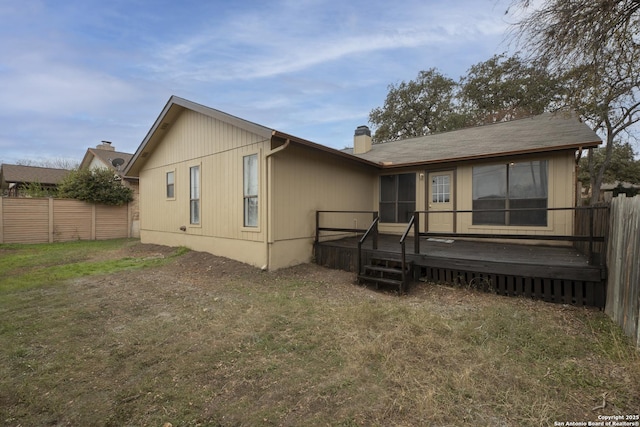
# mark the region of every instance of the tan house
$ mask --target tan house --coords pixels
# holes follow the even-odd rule
[[[181,245],[234,259],[267,269],[276,269],[310,261],[313,255],[317,211],[350,211],[323,221],[349,225],[345,228],[366,228],[371,221],[371,213],[357,213],[379,211],[381,232],[402,234],[413,211],[470,211],[468,215],[445,213],[432,215],[420,225],[421,230],[500,234],[567,235],[573,232],[572,212],[542,210],[504,213],[495,209],[571,207],[575,205],[576,151],[598,146],[602,141],[590,128],[573,117],[547,114],[530,118],[382,144],[372,145],[368,127],[356,128],[353,150],[339,151],[253,123],[177,97],[171,97],[124,171],[124,175],[140,178],[140,234],[143,242],[176,246]]]
[[[128,211],[131,237],[140,237],[139,228],[140,228],[139,213],[139,191],[138,178],[126,176],[123,172],[134,154],[116,151],[111,142],[107,141],[103,141],[94,148],[89,148],[86,153],[79,167],[81,169],[107,168],[113,170],[122,180],[122,184],[132,189],[133,193],[133,201],[128,204]]]

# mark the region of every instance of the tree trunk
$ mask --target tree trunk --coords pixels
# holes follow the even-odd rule
[[[590,157],[589,159],[591,179],[590,180],[592,193],[590,201],[591,205],[598,203],[600,196],[604,173],[610,162],[613,150],[613,137],[612,131],[608,125],[607,128],[607,138],[605,150],[605,157],[599,169],[594,174],[593,161],[590,151]]]

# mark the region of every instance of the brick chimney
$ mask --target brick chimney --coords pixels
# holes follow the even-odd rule
[[[354,138],[354,149],[353,154],[362,154],[366,153],[371,150],[372,144],[371,132],[367,125],[363,125],[357,127],[355,131]]]
[[[96,148],[99,149],[109,151],[115,151],[115,147],[112,146],[112,142],[108,141],[102,141],[101,144],[97,145]]]

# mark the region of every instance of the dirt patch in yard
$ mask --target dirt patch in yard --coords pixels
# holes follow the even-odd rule
[[[70,280],[64,283],[11,293],[12,305],[0,305],[0,344],[4,348],[0,365],[0,420],[6,425],[74,425],[273,426],[322,425],[346,426],[471,425],[552,425],[557,421],[596,422],[598,415],[630,414],[640,406],[640,360],[612,323],[598,310],[548,304],[526,299],[501,297],[467,289],[418,282],[403,296],[355,285],[355,274],[308,264],[267,273],[242,263],[193,250],[176,257],[177,248],[128,242],[95,258],[166,259],[160,266]]]

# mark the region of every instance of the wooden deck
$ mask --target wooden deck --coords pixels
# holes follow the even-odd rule
[[[406,241],[406,261],[413,263],[413,280],[454,283],[478,287],[504,295],[525,296],[560,303],[604,307],[606,267],[598,265],[589,265],[587,258],[572,247],[544,246],[478,241],[453,240],[449,243],[432,239],[421,238],[419,255],[414,253],[413,237]],[[315,262],[328,267],[357,272],[357,250],[358,236],[316,244]],[[401,248],[398,235],[379,235],[378,240],[378,249],[374,250],[370,239],[363,246],[362,261],[365,265],[374,257],[401,259]]]

